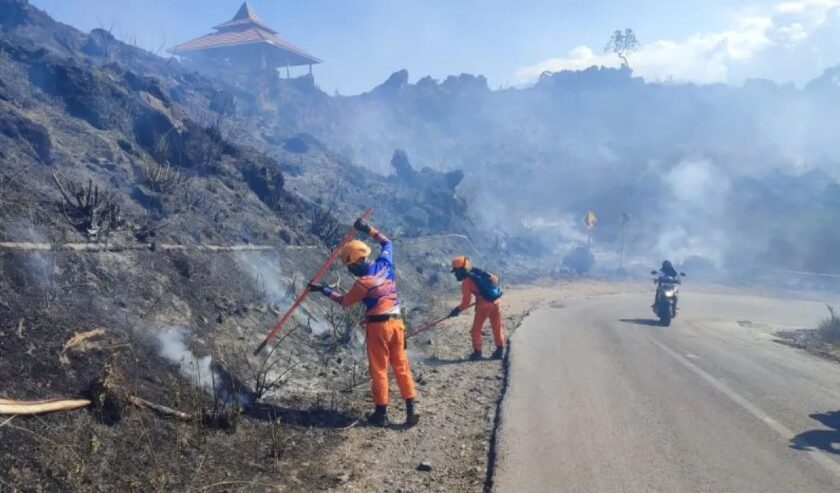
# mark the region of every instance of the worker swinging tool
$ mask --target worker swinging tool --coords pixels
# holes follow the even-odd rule
[[[350,273],[358,279],[347,293],[342,294],[324,285],[310,283],[309,290],[322,292],[326,296],[346,308],[361,301],[365,306],[366,342],[370,376],[372,381],[372,392],[375,409],[368,419],[371,424],[378,426],[386,426],[390,423],[387,415],[388,395],[388,379],[387,368],[390,363],[402,396],[406,404],[406,427],[418,424],[419,417],[415,410],[415,387],[405,348],[405,326],[401,316],[398,293],[395,281],[395,270],[393,262],[393,244],[388,238],[361,218],[354,225],[355,229],[368,235],[381,245],[381,252],[373,263],[369,259],[371,248],[361,240],[352,240],[341,249],[340,258]]]
[[[351,242],[355,236],[356,230],[354,226],[347,231],[338,246],[333,250],[328,258],[311,279],[309,283],[302,293],[296,298],[294,302],[255,350],[253,353],[254,356],[258,355],[267,345],[271,339],[279,333],[284,325],[291,317],[295,310],[300,306],[311,291],[310,287],[319,281],[326,273],[347,244]],[[368,208],[360,217],[362,221],[366,220],[372,213],[372,208]]]
[[[449,317],[455,317],[470,306],[472,297],[476,298],[474,318],[471,333],[473,351],[469,358],[472,362],[482,359],[482,328],[486,320],[490,319],[496,349],[492,354],[492,359],[502,359],[505,345],[501,313],[501,303],[500,299],[503,293],[498,276],[480,269],[472,267],[471,262],[466,256],[460,256],[452,259],[452,272],[461,284],[462,300],[460,305],[452,310]]]

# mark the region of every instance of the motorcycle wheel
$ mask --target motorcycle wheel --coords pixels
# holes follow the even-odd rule
[[[666,307],[665,309],[660,310],[660,325],[664,327],[669,327],[672,319],[670,307]]]

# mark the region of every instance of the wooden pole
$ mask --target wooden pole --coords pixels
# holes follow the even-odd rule
[[[626,222],[622,227],[622,239],[621,243],[620,260],[619,270],[623,270],[623,261],[625,249],[626,229]]]
[[[21,401],[4,399],[0,399],[0,415],[31,415],[61,411],[70,411],[89,406],[92,401],[85,399],[53,399],[34,401]]]

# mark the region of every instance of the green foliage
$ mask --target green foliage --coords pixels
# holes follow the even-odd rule
[[[622,61],[623,67],[629,68],[629,63],[627,57],[632,53],[638,51],[638,41],[632,29],[627,28],[623,31],[616,29],[604,49],[605,53],[615,53]]]

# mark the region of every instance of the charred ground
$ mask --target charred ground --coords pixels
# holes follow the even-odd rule
[[[354,330],[357,319],[318,300],[309,303],[267,360],[247,356],[363,206],[376,206],[376,222],[401,242],[400,275],[410,317],[417,322],[429,316],[435,302],[423,294],[429,284],[442,284],[446,254],[466,247],[461,236],[443,240],[443,249],[411,240],[419,234],[461,233],[469,226],[462,203],[442,175],[426,172],[421,181],[373,177],[308,136],[279,131],[280,121],[254,135],[255,123],[232,112],[232,105],[257,105],[259,99],[120,42],[102,29],[86,35],[56,22],[22,0],[0,1],[0,241],[0,369],[3,397],[28,399],[86,396],[101,404],[93,411],[4,421],[0,443],[1,487],[34,490],[192,489],[249,490],[261,488],[320,489],[337,484],[335,474],[323,467],[322,457],[344,440],[336,430],[354,424],[368,406],[355,389],[366,387],[364,357]],[[261,395],[260,403],[221,403],[215,381],[209,391],[176,361],[162,357],[160,334],[174,328],[183,331],[187,363],[211,357],[215,376],[230,375],[236,392]],[[134,408],[124,400],[131,395],[188,413],[194,418],[183,423]],[[336,271],[329,281],[349,282]]]

